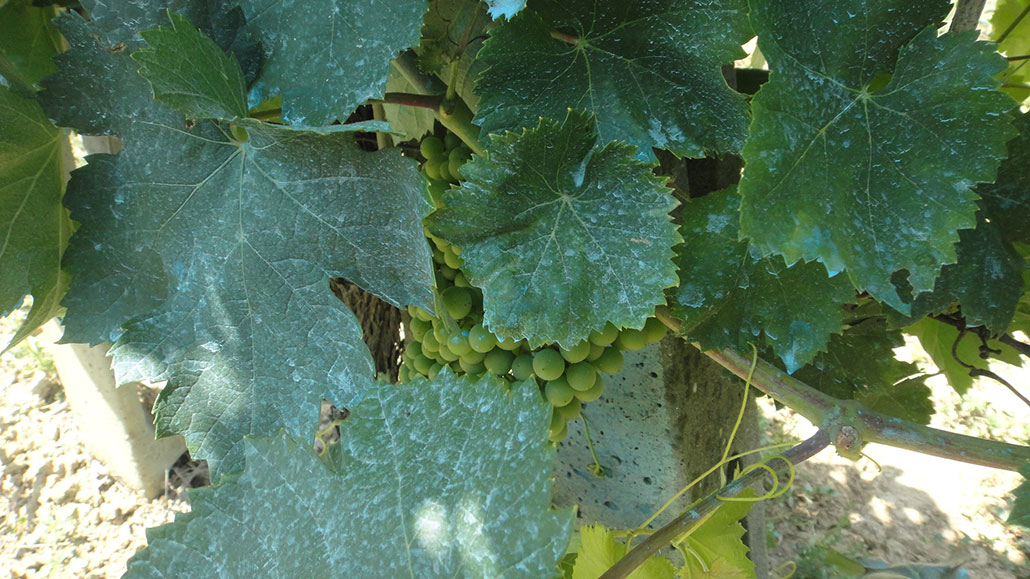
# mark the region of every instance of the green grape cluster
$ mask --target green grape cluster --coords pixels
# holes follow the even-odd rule
[[[567,423],[579,417],[583,404],[599,400],[604,388],[603,374],[615,374],[623,367],[623,350],[638,350],[664,337],[667,327],[655,318],[648,319],[642,329],[620,329],[609,322],[603,330],[592,332],[587,340],[567,349],[554,344],[532,349],[526,341],[501,340],[483,325],[482,295],[479,289],[471,286],[462,271],[461,249],[428,233],[432,245],[437,277],[437,317],[415,306],[407,307],[411,318],[408,330],[410,338],[403,354],[399,377],[403,383],[418,375],[432,379],[446,365],[455,373],[479,376],[488,372],[512,382],[534,378],[544,396],[554,408],[549,433],[550,441],[558,442],[567,436]],[[427,137],[420,143],[420,151],[427,160],[421,168],[431,183],[428,188],[439,206],[439,195],[458,179],[460,167],[471,154],[449,134],[445,139]]]

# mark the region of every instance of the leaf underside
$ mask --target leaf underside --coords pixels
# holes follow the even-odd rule
[[[466,181],[443,196],[444,205],[425,221],[431,232],[462,248],[463,270],[471,283],[484,291],[484,323],[501,338],[527,339],[532,346],[555,342],[570,348],[610,321],[617,326],[641,327],[656,305],[664,302],[663,290],[677,283],[672,248],[680,239],[668,213],[677,203],[648,165],[634,158],[632,147],[617,142],[601,146],[592,118],[572,110],[562,124],[543,118],[535,129],[491,137],[488,157],[477,157],[462,168]]]
[[[993,75],[1006,65],[989,44],[974,42],[977,32],[937,35],[936,26],[946,13],[949,3],[879,0],[861,3],[809,2],[802,9],[794,3],[782,0],[754,5],[751,18],[772,73],[754,99],[750,136],[743,152],[747,167],[740,184],[742,233],[764,254],[779,253],[791,264],[800,259],[822,261],[832,273],[846,270],[854,285],[905,314],[911,310],[891,281],[896,272],[904,273],[914,295],[931,290],[942,265],[955,262],[958,230],[975,226],[974,183],[993,181],[998,162],[1005,156],[1004,143],[1014,134],[1009,126],[1012,101],[998,90]]]
[[[177,516],[176,522],[148,531],[149,546],[129,561],[127,577],[191,576],[200,563],[211,575],[241,577],[544,577],[552,575],[572,533],[573,512],[549,509],[555,451],[545,438],[552,411],[533,383],[515,384],[510,392],[496,378],[484,378],[474,383],[443,370],[432,383],[420,378],[406,385],[377,384],[342,425],[338,457],[328,469],[309,447],[286,435],[245,440],[245,472],[214,487],[193,490],[190,494],[192,513]]]

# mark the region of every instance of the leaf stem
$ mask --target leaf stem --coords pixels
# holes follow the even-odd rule
[[[1030,54],[1026,54],[1024,55],[1012,56],[1006,57],[1007,60],[1011,62],[1017,61],[1026,60],[1030,59]]]
[[[751,385],[793,409],[831,436],[840,455],[855,459],[860,458],[862,447],[870,441],[967,463],[1014,471],[1017,471],[1030,461],[1030,447],[983,439],[944,431],[902,420],[873,411],[860,402],[853,400],[840,400],[827,395],[796,379],[763,360],[759,360],[751,380]],[[729,349],[705,351],[695,344],[703,353],[742,379],[746,379],[751,367],[751,359]],[[681,332],[681,325],[666,308],[659,308],[655,315],[676,333]]]
[[[1027,7],[1023,9],[995,41],[997,44],[1001,44],[1005,40],[1030,12],[1030,4]]]
[[[444,99],[441,95],[428,95],[413,93],[390,92],[384,94],[383,99],[374,99],[370,101],[373,105],[390,104],[400,105],[431,109],[435,111],[439,108]]]
[[[555,30],[550,30],[550,36],[555,39],[568,44],[574,46],[578,45],[580,41],[579,37],[571,34],[565,33]]]
[[[769,471],[763,468],[754,468],[703,498],[691,508],[663,527],[652,534],[604,573],[600,579],[622,579],[629,576],[633,571],[661,549],[708,519],[725,501],[719,497],[730,498],[738,495],[760,481]],[[813,456],[828,446],[831,437],[824,431],[820,429],[815,435],[769,460],[782,460],[785,464],[774,472],[785,470]]]

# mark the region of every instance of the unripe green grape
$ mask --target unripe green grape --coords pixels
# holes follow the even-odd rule
[[[453,282],[456,287],[470,288],[471,286],[462,272],[458,271],[454,277]]]
[[[460,355],[460,358],[470,364],[477,364],[483,362],[485,358],[485,354],[471,349],[464,354]]]
[[[463,145],[462,141],[455,133],[447,132],[444,138],[445,149],[449,151],[454,148]]]
[[[426,161],[422,167],[423,171],[428,178],[433,181],[448,181],[449,173],[445,178],[446,168],[446,159],[435,158]]]
[[[424,335],[422,341],[422,348],[423,352],[439,353],[439,343],[432,332],[427,331]]]
[[[545,398],[555,407],[560,407],[569,404],[575,395],[574,391],[564,378],[558,378],[558,379],[547,382],[544,389]]]
[[[423,355],[422,346],[419,342],[415,341],[411,341],[406,345],[404,354],[413,359],[418,356]]]
[[[460,357],[471,351],[467,336],[463,332],[452,335],[446,340],[446,345],[449,350]]]
[[[429,370],[426,376],[431,380],[435,379],[436,376],[443,367],[440,363],[434,363]]]
[[[579,417],[582,409],[582,403],[578,398],[575,398],[568,404],[554,409],[561,413],[567,423]]]
[[[639,350],[646,346],[648,342],[644,333],[640,330],[628,329],[624,329],[619,335],[615,342],[621,350]]]
[[[444,256],[443,252],[437,248],[431,248],[431,251],[433,259],[436,264],[442,265],[445,263]]]
[[[455,245],[451,245],[451,250],[455,255],[460,257],[462,253],[462,251],[460,247]]]
[[[556,350],[549,348],[545,348],[540,350],[533,355],[533,370],[535,375],[543,380],[552,381],[558,379],[563,373],[565,369],[565,361]]]
[[[451,247],[450,243],[443,239],[433,235],[431,233],[427,233],[427,235],[432,242],[434,246],[442,252],[447,251]]]
[[[549,440],[553,443],[557,443],[566,438],[568,434],[566,425],[563,425],[561,429],[557,431],[553,431],[549,430],[548,435]]]
[[[624,358],[622,352],[614,345],[607,348],[598,359],[592,362],[596,369],[607,374],[616,374],[621,370],[624,364]]]
[[[424,375],[428,373],[429,369],[433,366],[433,362],[424,355],[420,354],[413,359],[413,366],[419,373]]]
[[[439,264],[438,271],[440,272],[441,276],[448,280],[455,280],[460,273],[459,271],[444,264]]]
[[[477,352],[485,353],[494,349],[497,345],[497,338],[479,323],[469,330],[469,342],[472,349]]]
[[[590,347],[591,345],[589,341],[583,341],[569,349],[561,348],[560,351],[562,357],[570,364],[580,362],[586,359],[590,352]]]
[[[565,425],[566,421],[563,414],[559,410],[557,407],[552,407],[552,416],[549,428],[550,431],[559,431]]]
[[[422,309],[415,306],[408,305],[407,309],[409,313],[412,317],[428,322],[433,319],[429,313]]]
[[[448,163],[448,172],[453,178],[455,182],[460,181],[462,175],[460,171],[461,167],[466,162],[463,160],[457,160],[451,159]]]
[[[450,348],[447,343],[443,343],[445,344],[441,344],[439,351],[439,356],[447,362],[455,362],[459,360],[459,355],[453,352]]]
[[[614,342],[619,334],[619,330],[609,321],[604,328],[600,332],[596,331],[592,331],[590,334],[589,341],[594,344],[602,346],[606,346]]]
[[[590,349],[590,353],[587,357],[587,361],[594,361],[598,359],[602,355],[606,348],[604,346],[600,346],[596,344],[591,343]]]
[[[434,136],[428,136],[421,140],[419,147],[420,152],[424,158],[431,159],[443,157],[445,153],[445,142],[442,140]]]
[[[399,370],[398,375],[398,379],[399,383],[407,383],[410,379],[410,368],[406,365],[402,365]]]
[[[483,361],[487,370],[496,375],[504,375],[511,369],[514,356],[511,352],[496,348],[486,354]]]
[[[448,158],[451,162],[456,160],[463,162],[470,158],[473,151],[463,144],[450,150],[448,154]]]
[[[646,322],[644,327],[642,330],[646,338],[648,343],[652,343],[657,342],[664,338],[669,328],[657,318],[649,318]]]
[[[425,335],[431,328],[431,323],[416,318],[412,318],[409,323],[409,327],[412,336],[416,341],[421,341]]]
[[[464,358],[459,359],[459,363],[462,369],[468,374],[473,376],[477,376],[482,374],[486,371],[484,364],[480,363],[467,363]]]
[[[565,372],[565,377],[569,384],[574,390],[581,391],[589,390],[595,382],[597,375],[595,368],[590,362],[579,362],[568,367]]]
[[[594,385],[589,390],[583,391],[574,391],[574,396],[583,402],[591,402],[600,398],[603,392],[604,386],[604,382],[601,376],[597,375]]]
[[[460,269],[463,264],[462,260],[457,254],[452,251],[448,251],[443,254],[445,264],[451,267],[456,269]]]
[[[443,194],[448,190],[450,186],[447,182],[441,181],[429,181],[428,191],[434,203],[434,205],[438,207],[442,205],[441,199]]]
[[[512,361],[511,370],[513,376],[516,380],[521,381],[528,379],[534,375],[533,362],[533,356],[528,354],[524,354],[517,357]]]
[[[504,350],[511,351],[515,351],[520,347],[521,343],[511,338],[503,338],[505,339],[498,338],[498,347]]]
[[[438,163],[437,168],[441,180],[449,183],[456,182],[456,179],[450,174],[448,161],[446,157],[439,159],[435,159],[432,162]]]
[[[472,296],[467,288],[451,287],[444,291],[441,296],[448,313],[453,319],[459,320],[468,315],[471,310],[472,304]]]
[[[445,344],[450,335],[443,323],[437,320],[433,324],[433,330],[432,334],[436,339],[439,344]]]

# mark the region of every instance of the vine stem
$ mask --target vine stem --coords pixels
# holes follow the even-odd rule
[[[995,41],[996,43],[1001,44],[1023,20],[1030,12],[1030,4],[1027,7],[1023,9],[1001,35]]]
[[[971,30],[976,28],[985,5],[986,0],[958,0],[956,7],[956,11],[951,24],[949,28],[949,32],[959,32]]]
[[[725,501],[719,497],[730,498],[737,496],[760,481],[769,471],[762,468],[756,468],[742,474],[719,489],[709,494],[671,522],[656,531],[605,572],[599,579],[622,579],[629,576],[634,570],[667,545],[683,535],[690,532],[710,517]],[[774,459],[781,459],[784,463],[781,468],[774,470],[779,473],[813,456],[828,446],[831,438],[825,431],[819,430],[815,435],[778,455]]]
[[[826,430],[833,439],[839,454],[857,460],[861,455],[861,449],[869,441],[963,462],[1013,471],[1017,471],[1030,461],[1030,447],[983,439],[940,430],[881,414],[854,400],[840,400],[827,395],[796,379],[759,358],[751,380],[751,385],[793,409],[821,429]],[[751,359],[729,349],[706,351],[694,343],[703,353],[740,378],[746,379],[751,367]],[[657,317],[676,333],[681,333],[681,325],[665,307],[656,310]]]

